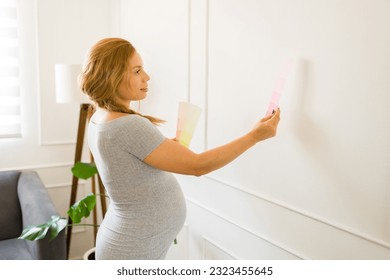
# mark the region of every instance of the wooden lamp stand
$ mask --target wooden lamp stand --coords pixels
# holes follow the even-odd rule
[[[80,106],[79,122],[78,127],[77,138],[74,163],[80,162],[81,160],[82,153],[84,141],[85,131],[87,121],[89,121],[93,113],[93,105],[86,103],[81,103]],[[78,182],[79,178],[73,175],[72,180],[72,184],[70,200],[70,207],[76,202],[76,198],[78,189]],[[67,235],[66,239],[67,253],[67,258],[69,258],[70,245],[71,241],[72,231],[72,221],[70,217],[68,217],[68,222]],[[100,199],[103,218],[107,210],[105,196],[101,194]],[[104,195],[105,190],[99,174],[97,174],[98,179],[99,193]],[[93,175],[91,184],[93,193],[96,194],[96,186],[95,177]],[[94,224],[97,224],[97,217],[96,206],[93,211],[93,220]],[[94,229],[94,240],[96,243],[97,226]],[[90,154],[91,158],[91,162],[95,162],[91,153]]]

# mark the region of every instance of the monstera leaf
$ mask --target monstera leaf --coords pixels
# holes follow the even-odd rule
[[[67,213],[72,220],[73,223],[80,223],[81,219],[84,217],[88,217],[95,206],[96,204],[96,195],[95,195],[91,193],[71,206]]]
[[[18,239],[23,239],[33,241],[37,240],[42,239],[46,236],[50,229],[50,240],[51,240],[57,237],[60,232],[67,226],[67,221],[66,219],[59,216],[52,216],[50,220],[47,223],[38,225],[31,225],[25,228],[23,231],[21,235]]]
[[[77,162],[72,168],[71,170],[74,176],[83,179],[87,179],[91,177],[97,173],[98,171],[95,164],[93,163],[89,163]]]

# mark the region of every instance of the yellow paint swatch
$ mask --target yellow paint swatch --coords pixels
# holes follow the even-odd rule
[[[179,110],[177,127],[176,132],[176,138],[179,143],[186,147],[189,147],[191,141],[202,111],[200,107],[190,103],[186,102],[179,102]]]

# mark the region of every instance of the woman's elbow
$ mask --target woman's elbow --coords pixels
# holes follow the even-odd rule
[[[197,176],[195,177],[200,177],[209,173],[210,171],[205,170],[207,169],[200,168],[196,168],[195,170],[194,168],[192,175]]]
[[[199,177],[207,174],[211,172],[212,171],[204,160],[201,155],[198,154],[194,165],[193,168],[193,173],[192,175]]]

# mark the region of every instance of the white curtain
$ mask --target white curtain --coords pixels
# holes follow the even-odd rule
[[[0,3],[0,138],[8,138],[21,137],[21,108],[19,70],[19,53],[18,18],[18,0],[1,0]]]

